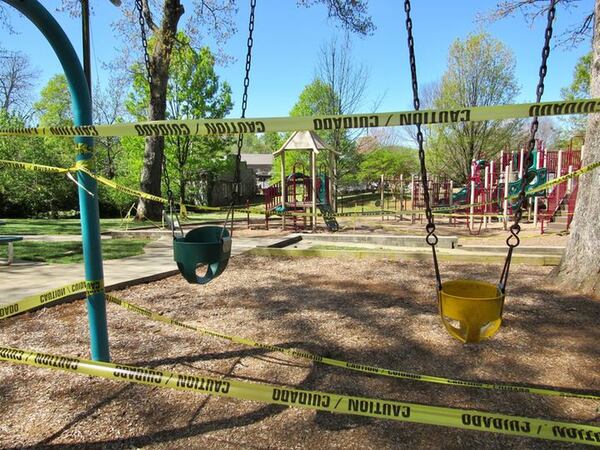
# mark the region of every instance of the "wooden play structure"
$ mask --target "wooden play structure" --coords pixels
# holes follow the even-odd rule
[[[337,153],[333,150],[328,148],[319,136],[312,131],[295,131],[287,140],[273,155],[280,158],[280,165],[281,181],[263,189],[265,204],[265,217],[268,228],[269,217],[273,215],[280,215],[282,229],[291,224],[295,230],[309,228],[316,231],[318,213],[323,217],[326,227],[331,231],[337,231],[339,227],[335,215],[335,188]],[[295,164],[290,175],[286,174],[285,163],[285,154],[290,151],[310,151],[310,161],[309,174],[306,173],[302,164]],[[320,152],[329,152],[327,169],[318,170],[317,163],[317,158]]]

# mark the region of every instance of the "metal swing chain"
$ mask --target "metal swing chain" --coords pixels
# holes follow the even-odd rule
[[[250,74],[252,55],[256,0],[250,0],[250,13],[248,29],[247,50],[245,68],[245,75],[243,85],[243,92],[241,110],[241,118],[245,118],[248,100],[248,91],[250,80]],[[230,214],[231,218],[230,233],[233,234],[234,216],[234,208],[239,199],[241,178],[240,168],[241,162],[241,154],[244,138],[244,134],[239,133],[237,143],[237,150],[233,186],[232,201],[226,217],[221,237],[223,236]]]
[[[425,213],[427,220],[426,230],[427,232],[426,242],[431,246],[434,264],[437,287],[438,291],[441,291],[442,285],[438,261],[436,251],[436,246],[438,242],[438,238],[435,233],[435,224],[430,202],[425,156],[425,152],[423,146],[423,134],[421,128],[421,123],[416,123],[417,133],[416,137],[419,149],[418,153],[419,157],[421,174],[421,179],[423,187],[423,195],[425,206]],[[411,5],[409,0],[405,0],[404,7],[406,14],[406,28],[408,36],[408,44],[412,84],[414,108],[417,112],[420,108],[420,103],[418,91],[418,85],[415,54],[414,49],[414,40],[412,32],[412,20],[410,16]]]
[[[143,49],[144,60],[147,73],[147,77],[150,87],[152,84],[152,74],[150,69],[151,65],[148,49],[147,37],[145,27],[145,20],[143,14],[143,5],[142,0],[135,0],[135,5],[138,12],[138,21],[140,26],[142,43]]]
[[[170,178],[168,173],[167,164],[167,158],[165,153],[163,151],[163,173],[167,190],[167,196],[169,209],[170,225],[171,230],[173,238],[175,239],[175,228],[177,223],[182,237],[185,235],[180,223],[179,216],[175,210],[174,205],[174,196],[173,192],[171,188]]]
[[[149,88],[151,90],[152,80],[151,63],[148,50],[147,34],[145,28],[145,20],[143,14],[143,5],[142,0],[135,0],[135,4],[138,14],[138,21],[140,26],[144,60]],[[166,155],[163,150],[162,169],[167,189],[168,206],[169,208],[170,226],[173,238],[175,238],[175,223],[180,224],[179,217],[175,211],[173,193],[167,168],[167,160]],[[179,224],[180,233],[184,235],[183,230]]]
[[[523,210],[523,206],[527,206],[526,195],[526,188],[528,184],[528,178],[526,173],[522,174],[520,191],[516,203],[516,209],[514,213],[514,222],[510,228],[510,235],[505,242],[509,248],[500,279],[499,286],[500,290],[504,293],[508,277],[512,255],[515,248],[519,246],[520,242],[519,235],[521,228],[519,224],[522,218]],[[550,52],[550,44],[553,31],[553,22],[555,17],[557,0],[550,0],[547,17],[547,23],[545,31],[545,38],[543,47],[541,64],[539,70],[539,79],[536,91],[536,104],[541,101],[544,90],[544,80],[547,73],[547,62]],[[538,117],[534,115],[530,129],[530,137],[522,166],[525,173],[533,162],[533,153],[535,149],[536,141],[536,134],[539,126]]]

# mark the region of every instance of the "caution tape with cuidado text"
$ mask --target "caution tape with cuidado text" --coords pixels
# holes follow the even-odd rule
[[[99,175],[95,174],[87,167],[83,161],[78,161],[75,167],[69,169],[15,161],[5,160],[0,160],[0,165],[6,165],[27,170],[61,173],[67,173],[75,171],[82,171],[99,182],[113,189],[135,196],[165,204],[168,204],[168,199],[150,194],[121,185],[113,181]],[[538,192],[589,172],[600,167],[600,162],[595,162],[573,172],[549,181],[527,192],[528,195]],[[268,211],[258,208],[241,208],[234,211],[241,213],[248,213],[290,216],[304,216],[309,217],[314,215],[311,213],[301,213],[290,211]],[[435,208],[433,210],[435,215],[449,215],[446,213],[437,213],[434,211],[462,209],[473,206],[474,207],[497,203],[496,201],[492,201],[474,204],[457,205]],[[181,207],[203,211],[227,211],[228,208],[215,207],[187,204],[180,204]],[[500,201],[517,199],[518,195],[514,195],[498,200]],[[364,213],[339,213],[335,216],[352,215],[360,215]],[[376,215],[381,214],[381,211],[376,211],[370,214]],[[316,213],[317,217],[324,214]],[[410,211],[403,211],[406,215]]]
[[[0,320],[25,312],[43,305],[48,305],[56,302],[70,295],[83,292],[90,296],[104,291],[104,282],[101,280],[97,281],[79,281],[57,288],[48,291],[43,293],[30,296],[8,305],[0,305]]]
[[[150,136],[189,135],[193,136],[314,130],[319,131],[378,127],[443,124],[507,119],[578,114],[588,114],[600,112],[600,99],[583,99],[579,100],[514,104],[439,110],[430,110],[342,115],[324,115],[308,117],[282,117],[262,118],[166,120],[116,124],[26,128],[0,128],[0,135],[62,136]]]
[[[260,343],[247,338],[230,335],[206,329],[179,321],[110,295],[106,294],[107,301],[152,320],[190,330],[200,334],[218,338],[239,344],[286,354],[293,357],[309,360],[327,365],[370,374],[423,382],[509,392],[528,393],[537,395],[554,396],[595,400],[600,400],[600,395],[578,393],[557,388],[553,389],[505,384],[480,382],[447,378],[390,369],[333,359],[308,352],[285,348],[269,344]],[[88,282],[80,281],[67,286],[55,289],[42,294],[29,297],[12,304],[0,308],[0,320],[26,311],[42,305],[48,306],[72,293],[87,290],[88,295],[101,291],[105,285],[101,282]]]
[[[328,365],[366,373],[404,379],[450,385],[534,394],[596,400],[600,400],[600,395],[583,394],[561,390],[503,384],[496,384],[462,380],[440,377],[382,368],[325,357],[305,351],[299,351],[268,344],[261,343],[245,338],[226,334],[202,328],[173,319],[107,294],[106,300],[152,320],[187,329],[201,334],[226,340],[230,342],[286,354],[293,357],[305,359]]]
[[[156,387],[169,388],[199,393],[299,408],[398,421],[442,426],[460,429],[481,431],[567,442],[600,446],[600,427],[574,423],[492,413],[475,410],[426,405],[373,398],[352,396],[318,391],[296,389],[287,387],[200,375],[182,374],[169,371],[93,361],[82,359],[0,346],[0,359],[8,362],[94,376],[116,381],[137,383]]]

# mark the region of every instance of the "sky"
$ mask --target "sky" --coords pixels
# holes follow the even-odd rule
[[[295,0],[257,0],[253,55],[247,117],[287,116],[303,88],[314,79],[320,48],[334,37],[341,38],[344,33],[328,15],[325,6],[298,7]],[[439,80],[446,68],[448,48],[455,39],[464,39],[471,32],[485,31],[503,42],[514,53],[516,61],[516,76],[521,89],[517,102],[534,102],[543,40],[545,20],[538,20],[532,28],[521,15],[493,23],[480,23],[476,16],[494,9],[497,0],[413,0],[412,13],[418,76],[421,86]],[[371,36],[363,37],[353,36],[353,61],[368,68],[369,76],[363,102],[356,112],[373,111],[373,105],[380,99],[378,112],[413,110],[403,5],[401,0],[370,0],[369,11],[377,28]],[[18,34],[11,34],[0,28],[0,45],[9,50],[20,51],[29,56],[33,65],[41,74],[37,87],[38,92],[53,74],[62,72],[57,59],[39,31],[18,14],[10,12],[12,25]],[[94,14],[91,18],[93,81],[107,84],[110,75],[101,68],[101,63],[113,60],[119,53],[123,42],[110,25],[123,13],[106,0],[93,0]],[[236,59],[231,63],[217,68],[217,73],[232,86],[235,105],[229,117],[239,117],[246,48],[249,1],[240,1],[236,20],[238,31],[225,45],[224,52]],[[571,82],[573,70],[578,58],[589,51],[590,43],[586,42],[575,48],[553,48],[550,56],[544,101],[560,99],[560,89]],[[583,0],[570,10],[558,9],[555,22],[555,37],[593,10],[593,0]],[[81,37],[80,20],[71,18],[65,13],[55,12],[61,0],[40,0],[52,12],[72,41],[77,52],[81,55]]]

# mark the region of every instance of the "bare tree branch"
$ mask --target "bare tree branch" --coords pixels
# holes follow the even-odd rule
[[[546,0],[505,0],[497,4],[496,8],[485,13],[478,14],[477,21],[485,23],[493,22],[520,14],[523,16],[530,26],[538,19],[546,16],[550,3]],[[590,8],[590,13],[585,16],[583,20],[571,25],[555,39],[557,46],[574,47],[582,42],[590,39],[592,35],[594,16],[593,8]],[[578,8],[583,0],[558,0],[556,3],[562,5],[565,9]]]

